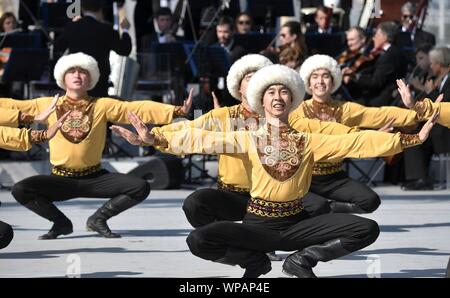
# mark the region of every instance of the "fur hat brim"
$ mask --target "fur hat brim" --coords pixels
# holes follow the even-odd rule
[[[318,69],[325,69],[329,70],[331,75],[333,78],[334,87],[333,85],[332,94],[341,86],[342,78],[342,73],[340,68],[336,60],[331,57],[327,55],[313,55],[304,61],[300,69],[300,75],[305,85],[306,92],[312,94],[309,81],[312,72]]]
[[[229,92],[234,98],[238,99],[242,98],[239,91],[241,82],[245,75],[251,72],[256,71],[266,66],[274,64],[268,59],[264,56],[257,54],[250,54],[242,57],[235,62],[231,67],[228,73],[227,78],[227,87]]]
[[[247,100],[252,110],[263,116],[265,115],[263,104],[263,96],[268,87],[277,84],[281,84],[285,86],[290,90],[292,97],[292,105],[289,112],[291,112],[299,106],[303,100],[305,94],[305,90],[303,82],[298,72],[286,66],[276,64],[278,65],[273,65],[267,66],[257,71],[251,78],[247,88]]]
[[[93,57],[83,53],[79,52],[77,53],[71,54],[61,57],[56,64],[54,70],[54,77],[59,87],[66,90],[66,86],[64,81],[64,77],[67,71],[71,68],[75,67],[79,67],[89,72],[90,76],[90,83],[88,89],[89,90],[93,89],[97,83],[100,75],[97,61]]]

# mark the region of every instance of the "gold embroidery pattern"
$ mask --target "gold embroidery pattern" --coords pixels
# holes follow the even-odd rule
[[[315,163],[313,167],[313,175],[325,175],[334,174],[343,171],[342,164],[342,162],[330,163],[332,162],[318,162],[320,163]]]
[[[259,136],[258,145],[258,152],[261,162],[267,173],[275,179],[281,181],[285,181],[293,176],[300,166],[305,146],[305,135],[296,131],[289,127],[276,128],[280,131],[278,136],[273,131],[272,127],[269,123],[267,126],[268,134],[266,135]]]
[[[48,140],[47,134],[47,130],[30,130],[29,135],[30,140],[32,144],[37,144],[42,143]]]
[[[218,179],[217,183],[218,189],[235,192],[244,194],[248,194],[249,193],[249,189],[247,188],[236,187],[236,186],[229,184],[225,183],[219,179]]]
[[[159,133],[150,132],[153,134],[155,139],[154,138],[154,142],[153,146],[155,146],[163,148],[167,148],[168,146],[168,142],[166,138],[163,134]]]
[[[245,127],[239,127],[233,129],[236,131],[256,131],[259,127],[259,118],[260,118],[259,114],[251,112],[244,108],[242,104],[240,104],[230,108],[230,119],[236,119],[240,120],[245,121]]]
[[[336,122],[340,123],[342,118],[342,102],[335,100],[333,100],[327,103],[320,103],[312,99],[307,101],[303,105],[303,110],[306,118],[312,119],[316,119],[324,121],[332,122]]]
[[[400,135],[401,145],[403,149],[404,149],[416,146],[417,145],[422,144],[418,134],[412,134],[414,135],[408,134],[402,134]]]
[[[422,101],[419,101],[414,105],[413,109],[417,114],[417,115],[420,120],[427,120],[425,119],[424,119],[424,115],[427,109],[426,104],[426,103]]]
[[[19,122],[18,120],[19,126],[27,126],[33,124],[34,120],[34,116],[32,115],[27,114],[20,112],[19,113]]]
[[[101,164],[99,164],[94,166],[88,167],[81,169],[71,169],[62,167],[54,166],[52,169],[52,174],[59,176],[68,177],[80,177],[89,175],[97,172],[101,170]]]
[[[256,198],[250,198],[247,208],[247,212],[250,213],[265,217],[270,217],[274,218],[285,217],[295,215],[299,213],[303,210],[303,207],[300,198],[292,201],[282,202],[274,202],[260,199]]]
[[[174,111],[174,116],[177,117],[182,117],[186,116],[186,113],[183,112],[183,106],[175,106]]]
[[[64,137],[69,141],[73,143],[79,143],[85,139],[88,135],[92,127],[93,108],[94,104],[91,100],[87,100],[73,101],[67,98],[56,108],[57,117],[58,119],[63,116],[66,112],[70,111],[70,113],[64,122],[60,130]]]

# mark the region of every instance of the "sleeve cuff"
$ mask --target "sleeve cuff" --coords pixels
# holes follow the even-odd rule
[[[31,143],[34,144],[38,144],[46,142],[48,139],[47,134],[47,130],[35,130],[31,129],[30,131],[29,129],[29,138]]]
[[[402,149],[404,149],[417,146],[418,145],[422,144],[418,134],[400,134],[400,138]]]
[[[175,106],[174,112],[174,116],[177,117],[182,117],[186,116],[186,113],[183,112],[183,106]]]

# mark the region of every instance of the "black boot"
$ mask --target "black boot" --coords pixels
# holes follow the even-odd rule
[[[102,236],[106,238],[121,238],[120,234],[112,233],[107,224],[106,221],[110,218],[134,206],[140,202],[133,199],[126,195],[120,195],[116,197],[111,199],[96,211],[93,215],[88,218],[87,223],[87,231],[94,231],[98,233]]]
[[[352,203],[333,201],[331,201],[330,204],[331,213],[359,213],[357,214],[368,213],[361,208],[361,207],[356,204]]]
[[[273,250],[273,252],[269,252],[265,254],[269,257],[270,261],[281,261],[283,260],[281,256],[277,255]]]
[[[328,261],[351,253],[342,246],[340,239],[335,239],[319,245],[315,245],[307,247],[302,250],[292,254],[287,257],[283,265],[283,272],[288,275],[300,278],[316,278],[315,274],[313,273],[312,268],[316,266],[318,261]]]
[[[73,231],[73,226],[70,220],[52,203],[48,201],[39,199],[36,199],[31,201],[24,205],[27,208],[38,215],[45,218],[53,223],[53,225],[49,232],[38,237],[39,240],[45,240],[56,239],[58,236],[71,234]]]
[[[253,251],[242,249],[228,248],[226,253],[224,257],[214,260],[217,262],[229,265],[238,265],[246,270],[242,278],[257,278],[262,275],[266,274],[272,270],[271,263],[269,259],[265,253]]]

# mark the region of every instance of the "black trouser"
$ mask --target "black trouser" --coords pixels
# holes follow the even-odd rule
[[[64,201],[79,197],[88,198],[113,198],[120,195],[126,195],[139,203],[148,197],[150,190],[150,186],[145,180],[124,174],[116,173],[109,173],[105,169],[93,174],[81,177],[71,178],[53,175],[38,175],[27,178],[15,184],[12,190],[12,194],[17,201],[22,205],[26,205],[33,200],[41,200],[49,202]],[[55,208],[47,208],[50,210],[58,210]],[[53,217],[50,215],[48,219]]]
[[[365,184],[350,178],[345,171],[340,171],[340,172],[328,175],[314,175],[311,182],[310,191],[315,194],[324,198],[340,202],[352,203],[360,207],[364,211],[368,213],[375,211],[381,203],[379,196],[370,187]]]
[[[427,180],[429,176],[429,169],[431,162],[432,156],[435,151],[432,144],[432,140],[427,140],[419,146],[408,148],[404,150],[405,168],[405,180],[416,180],[420,179]]]
[[[183,206],[184,211],[188,221],[194,227],[200,227],[216,221],[241,221],[244,217],[246,213],[246,209],[250,196],[248,193],[235,192],[226,190],[205,188],[195,191],[185,199]],[[310,218],[317,215],[329,213],[329,205],[325,199],[312,193],[309,193],[303,197],[302,202],[305,212]]]
[[[306,212],[303,211],[298,215],[282,218],[266,218],[247,213],[242,224],[226,221],[218,221],[198,228],[191,232],[187,239],[188,246],[193,254],[204,259],[214,261],[225,257],[229,249],[238,250],[242,252],[252,252],[248,254],[242,253],[242,264],[249,261],[247,256],[251,255],[256,257],[264,253],[277,250],[290,251],[300,250],[306,247],[322,243],[339,238],[344,249],[350,252],[356,251],[373,243],[379,235],[379,227],[375,221],[349,214],[326,214],[310,218]],[[241,265],[237,259],[237,264]]]
[[[13,230],[11,226],[4,222],[0,221],[0,249],[7,247],[12,240],[14,235]]]

